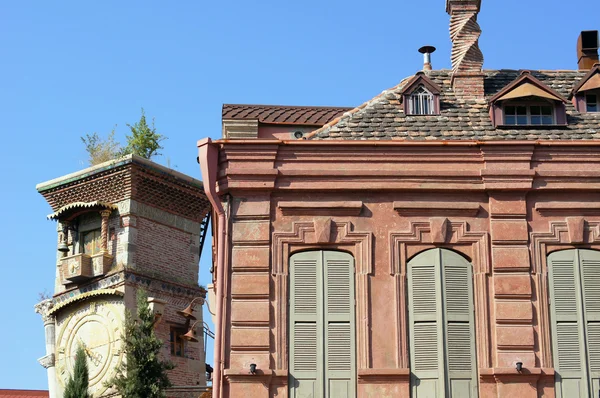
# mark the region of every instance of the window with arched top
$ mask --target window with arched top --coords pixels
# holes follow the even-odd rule
[[[409,113],[413,115],[430,115],[435,113],[434,99],[434,95],[430,92],[422,85],[414,91],[408,96],[409,106]]]
[[[440,115],[440,100],[441,88],[433,81],[422,72],[419,72],[405,85],[401,92],[403,104],[403,110],[406,115]]]
[[[333,251],[314,250],[294,254],[290,257],[289,342],[289,397],[302,397],[350,398],[356,396],[356,379],[354,277],[354,258],[348,253]]]
[[[475,344],[475,327],[473,294],[472,265],[460,255],[450,250],[436,248],[420,253],[408,262],[407,273],[408,285],[411,387],[413,397],[452,398],[474,398],[478,396],[477,370]]]
[[[600,252],[595,250],[581,249],[572,249],[552,253],[547,257],[548,267],[550,302],[550,314],[552,334],[552,352],[555,371],[555,394],[557,398],[578,397],[598,397],[600,390]]]

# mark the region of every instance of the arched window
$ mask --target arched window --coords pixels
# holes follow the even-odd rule
[[[354,299],[354,259],[350,254],[333,251],[308,251],[291,255],[290,263],[289,346],[289,397],[307,397],[350,398],[356,396],[355,314]]]
[[[416,115],[430,115],[435,113],[434,100],[434,95],[429,91],[422,85],[414,91],[408,96],[409,104],[409,114]]]
[[[411,386],[412,397],[435,397],[472,398],[478,396],[475,340],[472,265],[457,253],[444,249],[432,249],[416,255],[408,264],[408,280]]]
[[[574,249],[551,253],[548,257],[548,266],[552,336],[552,347],[556,386],[555,393],[557,398],[579,397],[598,397],[600,392],[600,252],[592,250]]]

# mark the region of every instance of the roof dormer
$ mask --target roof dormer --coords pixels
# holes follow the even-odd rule
[[[600,64],[595,64],[591,70],[586,74],[574,88],[569,96],[573,103],[577,111],[584,113],[593,112],[600,112]]]
[[[537,79],[528,71],[523,71],[520,76],[504,88],[490,99],[490,116],[495,127],[516,127],[525,126],[529,128],[536,126],[566,126],[566,111],[565,104],[567,100],[558,93],[547,86]]]
[[[440,100],[441,88],[430,79],[422,72],[418,72],[406,85],[401,92],[404,111],[405,115],[439,115],[440,111]]]

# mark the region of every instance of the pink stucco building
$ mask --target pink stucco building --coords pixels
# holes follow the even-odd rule
[[[578,42],[578,68],[572,71],[482,70],[483,56],[478,47],[480,0],[447,0],[452,42],[452,70],[432,70],[428,61],[422,70],[355,109],[335,108],[225,105],[223,109],[223,140],[198,142],[203,181],[214,211],[214,300],[216,315],[214,397],[598,397],[600,386],[600,145],[600,73],[597,31],[583,31]]]

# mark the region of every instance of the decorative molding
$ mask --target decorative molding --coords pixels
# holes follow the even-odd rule
[[[288,259],[292,252],[296,250],[309,248],[322,249],[326,247],[315,247],[314,245],[319,243],[316,239],[316,234],[315,223],[312,221],[300,221],[292,223],[292,232],[273,232],[273,239],[272,248],[273,256],[272,273],[274,276],[278,274],[288,275]],[[332,220],[332,235],[329,244],[337,246],[348,246],[354,248],[353,253],[355,257],[357,274],[366,275],[372,275],[373,271],[372,260],[372,232],[361,232],[353,231],[353,225],[350,221],[338,222]]]
[[[370,356],[370,331],[369,276],[373,274],[373,234],[369,232],[362,232],[354,231],[353,224],[348,221],[338,222],[328,219],[313,221],[298,221],[292,223],[292,231],[288,232],[277,231],[272,234],[272,274],[275,279],[275,297],[274,301],[275,315],[275,369],[287,369],[287,330],[288,326],[287,310],[289,258],[293,252],[310,249],[316,250],[345,248],[354,255],[355,263],[356,305],[357,335],[357,367],[362,368],[369,368]],[[327,242],[319,242],[317,230],[323,231],[329,222],[331,234]]]
[[[55,366],[55,357],[54,353],[51,353],[37,360],[40,364],[42,366],[46,369],[50,368]]]
[[[358,369],[358,384],[388,383],[392,384],[395,383],[410,382],[410,368],[380,369],[370,369]]]
[[[76,296],[72,297],[58,305],[54,306],[48,315],[54,315],[62,309],[70,305],[75,302],[87,299],[93,297],[104,295],[114,295],[122,297],[124,293],[115,289],[100,289],[93,291],[89,292],[80,294]]]
[[[448,246],[443,246],[457,251],[462,252],[461,247],[455,247],[452,245],[472,245],[473,249],[473,255],[466,254],[471,258],[475,274],[479,273],[490,274],[489,247],[489,243],[488,233],[484,231],[477,232],[469,231],[468,223],[465,221],[458,222],[447,220],[447,226],[448,230],[446,239]],[[432,244],[432,225],[431,221],[414,221],[410,222],[409,230],[405,232],[391,232],[389,236],[390,249],[390,275],[405,274],[407,258],[406,247],[412,245],[424,245],[430,248],[438,248]]]
[[[528,383],[535,382],[541,379],[548,378],[554,380],[555,372],[554,368],[523,368],[521,372],[519,372],[514,368],[479,368],[480,379],[484,382],[491,381],[491,382],[502,383],[513,382]]]
[[[543,332],[539,335],[540,349],[540,361],[542,366],[551,366],[553,363],[552,359],[549,311],[549,296],[547,256],[552,251],[556,249],[565,249],[578,248],[571,240],[575,236],[573,228],[579,221],[571,221],[572,227],[572,233],[569,232],[569,223],[565,218],[565,221],[550,221],[548,232],[532,232],[530,235],[532,259],[531,270],[535,283],[536,294],[538,301],[537,313],[539,317],[539,330]],[[576,244],[586,244],[588,248],[600,250],[600,222],[596,221],[586,221],[583,219],[582,241]]]
[[[297,214],[304,215],[321,214],[323,213],[329,215],[340,215],[359,216],[363,206],[363,201],[334,201],[320,202],[286,201],[284,202],[279,202],[278,205],[284,215],[293,215]]]
[[[476,323],[477,327],[477,333],[478,364],[489,366],[490,360],[490,348],[491,344],[488,327],[490,320],[488,301],[490,273],[491,271],[488,233],[484,231],[476,232],[469,230],[467,221],[456,222],[443,218],[439,219],[435,218],[428,221],[411,221],[407,232],[393,232],[389,233],[390,257],[390,274],[395,277],[396,299],[395,308],[397,337],[397,353],[396,362],[399,369],[409,366],[408,354],[409,350],[405,336],[408,336],[406,313],[406,266],[408,259],[408,247],[417,246],[421,249],[425,250],[439,247],[452,249],[464,253],[464,245],[471,245],[471,252],[469,256],[473,265],[476,319],[483,319],[483,322]],[[446,234],[441,242],[443,225],[446,225]]]
[[[580,202],[544,202],[542,203],[537,203],[535,208],[541,215],[548,216],[548,215],[565,214],[581,215],[600,214],[600,203]]]
[[[401,215],[410,216],[424,216],[437,215],[452,216],[475,217],[480,209],[480,204],[472,202],[435,201],[414,201],[394,201],[393,204],[394,209]]]
[[[528,190],[532,189],[535,175],[535,170],[525,169],[510,169],[506,170],[498,169],[482,169],[481,174],[483,181],[486,190]]]

